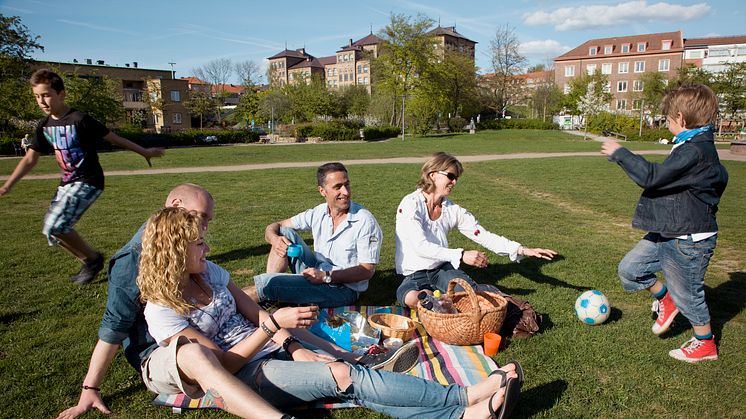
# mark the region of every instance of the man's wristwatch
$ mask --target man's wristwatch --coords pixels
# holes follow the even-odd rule
[[[328,284],[332,282],[332,278],[331,273],[330,271],[324,271],[325,277],[324,275],[323,282],[327,284]]]

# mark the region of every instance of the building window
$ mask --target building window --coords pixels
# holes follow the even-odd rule
[[[637,52],[645,52],[646,48],[646,43],[642,42],[641,42],[637,44]]]
[[[628,88],[628,82],[626,81],[618,81],[617,88],[617,92],[627,92]]]
[[[587,74],[590,75],[594,74],[596,70],[596,65],[594,64],[588,64],[586,68]]]
[[[341,82],[342,82],[342,74],[339,74],[338,77],[338,81]]]
[[[626,99],[617,99],[616,108],[618,110],[626,110],[627,104],[627,103]]]
[[[643,91],[644,87],[644,82],[641,80],[634,80],[633,83],[633,91],[638,92],[639,92]]]
[[[711,49],[709,52],[709,57],[726,57],[730,56],[730,51],[727,49]]]
[[[575,74],[574,68],[576,68],[572,65],[569,65],[565,66],[565,77],[573,77]]]
[[[605,63],[603,64],[602,65],[602,74],[609,75],[607,74],[611,74],[612,70],[612,64],[610,63]]]
[[[659,62],[658,71],[669,71],[670,67],[670,59],[660,59]]]
[[[172,120],[174,125],[175,124],[181,124],[182,122],[182,114],[180,113],[173,113]]]
[[[642,100],[640,99],[638,99],[633,101],[632,109],[634,110],[638,110],[641,109],[642,105]]]
[[[670,50],[672,45],[672,41],[670,40],[663,40],[661,49],[664,50]]]
[[[357,71],[358,73],[362,73],[362,65],[358,65],[357,67]]]
[[[630,44],[622,44],[621,47],[621,52],[624,53],[629,53],[630,49]]]
[[[687,51],[687,58],[694,59],[700,59],[704,58],[704,51],[702,50],[699,50],[695,51]]]
[[[618,73],[620,74],[624,74],[628,73],[629,63],[627,62],[619,62],[618,65]]]
[[[597,55],[597,47],[590,47],[589,50],[589,54],[590,56],[594,56]]]
[[[637,73],[641,73],[645,71],[645,62],[643,61],[636,61],[635,63],[635,67],[634,72]]]
[[[364,73],[368,73],[369,71],[369,66],[366,64],[364,67]]]
[[[176,90],[171,90],[170,93],[171,101],[176,102],[180,102],[180,91]]]
[[[367,84],[369,83],[369,79],[368,77],[364,77],[364,84],[368,85]]]
[[[607,45],[605,46],[604,47],[604,54],[611,54],[613,50],[613,46],[611,45]]]

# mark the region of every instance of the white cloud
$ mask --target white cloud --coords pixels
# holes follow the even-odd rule
[[[547,39],[547,40],[530,41],[521,43],[519,49],[521,54],[531,58],[536,58],[555,57],[571,49],[571,47],[562,45],[556,40]]]
[[[524,23],[531,25],[552,25],[558,31],[566,31],[587,29],[610,26],[618,26],[648,22],[659,22],[664,21],[668,23],[688,21],[704,15],[710,12],[711,8],[707,3],[701,3],[690,5],[679,5],[662,2],[650,4],[643,0],[641,1],[631,1],[610,6],[604,5],[592,5],[580,7],[568,7],[556,9],[552,11],[540,11],[524,14]]]

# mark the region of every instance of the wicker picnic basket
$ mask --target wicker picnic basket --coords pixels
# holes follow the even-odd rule
[[[464,280],[460,278],[455,278],[449,283],[447,294],[452,300],[459,313],[454,314],[434,312],[425,308],[418,301],[417,308],[418,318],[429,335],[447,344],[460,345],[470,345],[481,344],[485,333],[499,331],[505,318],[507,307],[507,300],[497,293],[482,291],[477,292]],[[455,285],[459,285],[466,291],[454,292]]]
[[[389,313],[376,313],[368,316],[368,322],[371,326],[380,330],[384,338],[398,338],[405,342],[412,338],[416,327],[414,322],[410,319],[400,315]]]

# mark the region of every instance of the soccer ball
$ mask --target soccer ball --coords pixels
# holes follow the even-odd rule
[[[575,311],[579,320],[588,325],[597,325],[603,323],[608,319],[610,312],[610,305],[605,295],[597,290],[589,290],[580,295],[575,302]]]

